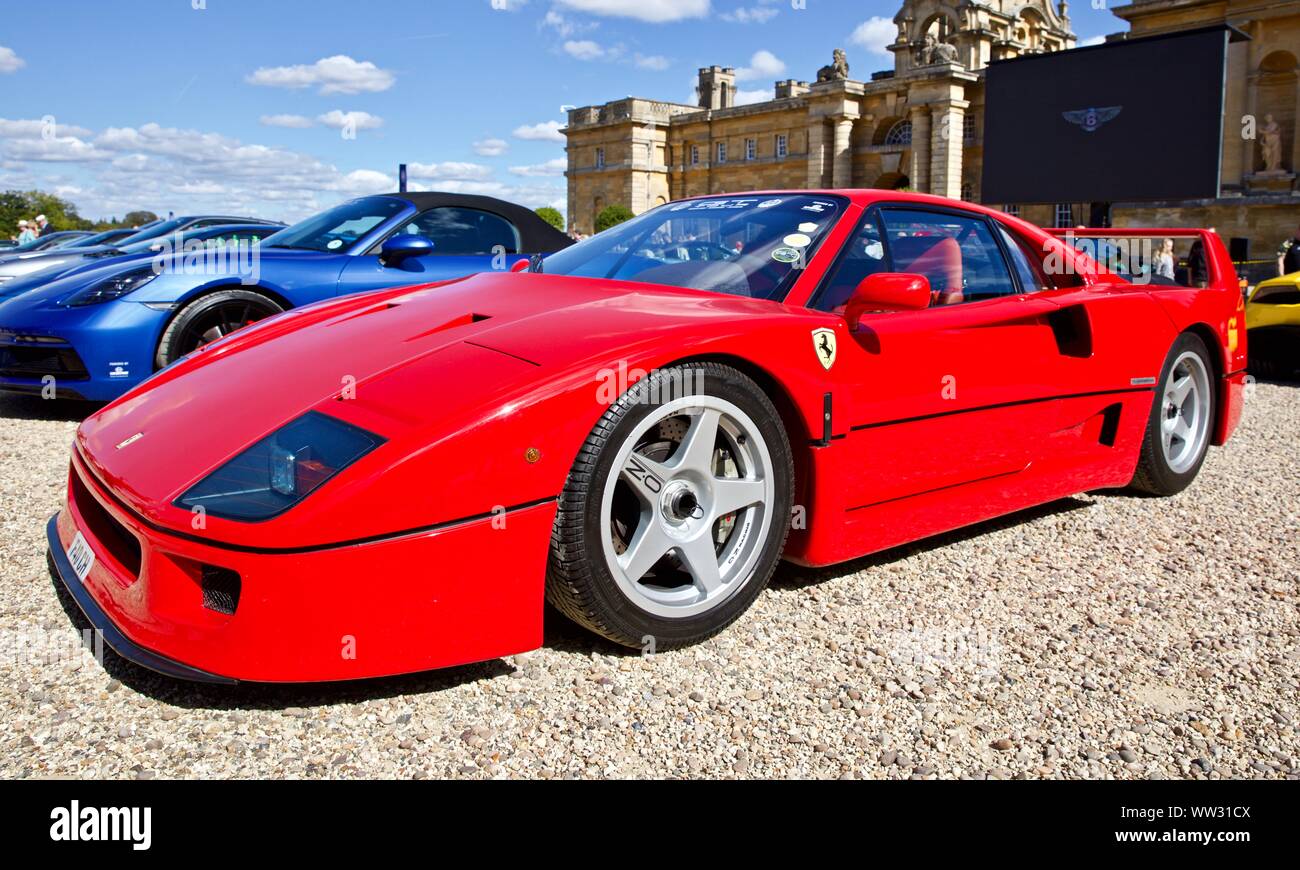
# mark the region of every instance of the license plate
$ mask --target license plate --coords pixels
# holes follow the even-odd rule
[[[80,581],[84,582],[95,562],[95,554],[79,530],[71,543],[67,548],[66,553],[76,575]]]

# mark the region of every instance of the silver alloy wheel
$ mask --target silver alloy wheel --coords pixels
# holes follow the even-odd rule
[[[714,609],[748,582],[772,532],[771,506],[775,497],[775,472],[772,458],[755,422],[735,404],[714,396],[700,395],[679,398],[656,408],[624,439],[604,486],[601,507],[602,546],[607,565],[618,587],[638,608],[660,617],[683,618]],[[680,430],[683,417],[688,421],[667,455],[656,457],[648,447],[661,432]],[[620,523],[614,506],[619,493],[623,504],[630,505],[629,496],[635,499],[635,523]]]
[[[1200,355],[1192,351],[1185,351],[1174,362],[1164,388],[1160,421],[1162,447],[1165,460],[1173,472],[1181,474],[1193,466],[1201,455],[1208,435],[1211,388],[1209,374]]]

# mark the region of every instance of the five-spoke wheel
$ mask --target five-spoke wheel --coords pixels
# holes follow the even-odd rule
[[[766,584],[784,545],[790,510],[792,478],[790,450],[778,413],[758,385],[736,369],[709,363],[672,368],[652,374],[632,388],[604,416],[579,456],[562,497],[553,540],[547,589],[551,603],[575,620],[619,642],[639,647],[650,640],[661,649],[695,642],[720,630],[742,613]]]

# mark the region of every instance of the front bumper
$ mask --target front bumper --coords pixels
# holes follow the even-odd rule
[[[58,575],[108,644],[126,659],[169,676],[204,681],[310,682],[377,677],[464,664],[532,650],[541,644],[545,567],[555,508],[553,500],[489,518],[450,524],[437,530],[350,546],[288,551],[240,550],[203,542],[202,533],[178,534],[154,528],[126,510],[74,456],[65,508],[49,523],[50,556]],[[65,552],[80,531],[96,557],[83,582],[78,579]],[[234,599],[209,596],[207,567],[238,577]]]
[[[132,301],[122,300],[81,308],[68,308],[50,304],[21,308],[22,296],[0,307],[0,391],[38,393],[52,385],[60,397],[110,402],[143,381],[154,372],[154,351],[169,314]]]

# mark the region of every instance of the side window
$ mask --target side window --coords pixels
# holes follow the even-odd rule
[[[1024,292],[1031,293],[1054,288],[1047,277],[1039,257],[1028,242],[1004,228],[1001,224],[996,224],[997,228],[1007,248],[1012,265],[1017,274]]]
[[[875,214],[869,213],[860,228],[849,240],[827,283],[823,286],[813,307],[824,311],[841,312],[856,288],[865,278],[873,273],[887,271],[885,252]]]
[[[517,253],[519,248],[519,236],[513,225],[497,215],[478,210],[452,207],[441,207],[422,213],[403,226],[397,233],[424,235],[434,242],[436,255],[490,255],[499,248],[510,254]]]
[[[979,217],[917,210],[886,209],[882,211],[885,228],[885,241],[895,272],[923,274],[930,283],[933,305],[949,305],[1001,297],[1016,294],[1016,289],[999,246],[985,220]]]

